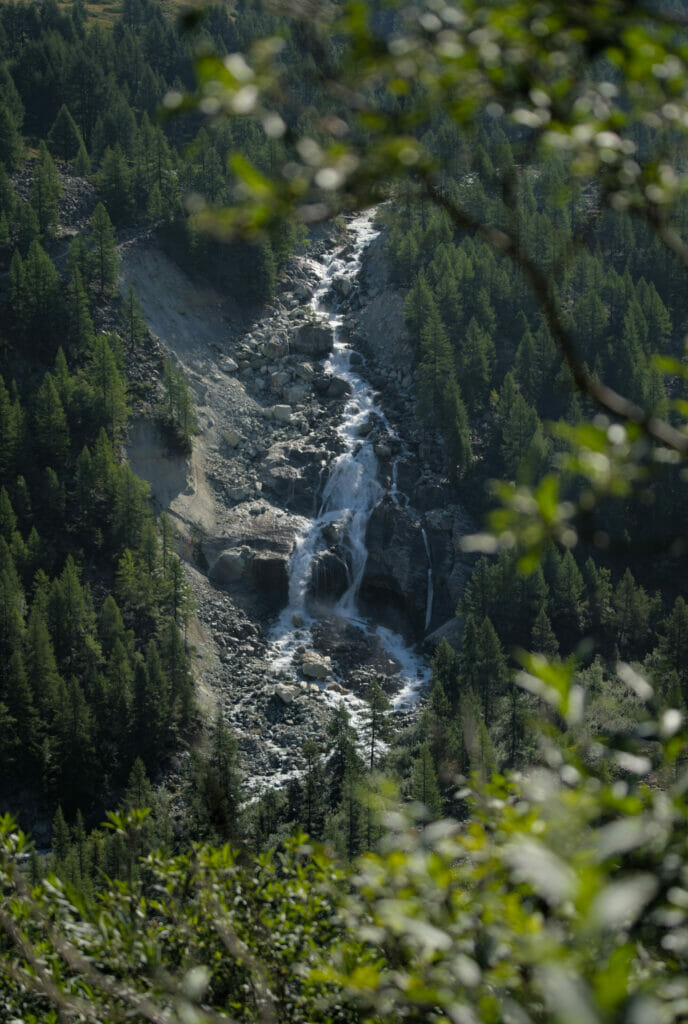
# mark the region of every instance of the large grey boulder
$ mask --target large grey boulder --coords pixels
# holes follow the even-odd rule
[[[315,680],[323,680],[333,673],[332,665],[329,657],[323,656],[312,650],[309,650],[304,653],[301,659],[301,666],[303,673],[307,678]]]
[[[344,298],[350,296],[353,290],[353,283],[349,278],[341,277],[336,277],[332,283],[332,290],[338,295]]]
[[[209,578],[220,584],[257,591],[270,609],[277,609],[285,605],[288,599],[288,565],[297,537],[306,525],[306,520],[273,507],[262,499],[235,506],[227,517],[227,528],[223,536],[208,540],[202,545],[209,567]]]
[[[291,345],[293,351],[318,359],[326,357],[331,352],[333,344],[333,332],[331,328],[323,324],[313,323],[307,323],[298,326],[295,330]]]
[[[289,405],[278,404],[271,407],[272,417],[275,421],[285,423],[291,423],[292,419],[292,412]]]
[[[393,628],[411,630],[417,637],[424,631],[428,588],[428,558],[420,524],[412,514],[389,497],[385,497],[374,510],[370,518],[366,534],[366,545],[369,552],[359,596],[373,608],[378,616]]]
[[[288,442],[280,442],[271,446],[264,458],[261,468],[261,480],[263,487],[288,508],[301,514],[313,516],[320,487],[323,463],[327,456],[327,450],[317,447],[304,438]]]
[[[464,508],[458,505],[447,504],[442,507],[430,510],[423,517],[426,533],[432,556],[434,592],[432,628],[453,617],[473,568],[476,557],[463,552],[461,545],[462,537],[475,531],[475,526]]]
[[[350,385],[345,379],[338,377],[333,377],[328,386],[327,391],[327,397],[330,398],[336,399],[349,396],[352,390]]]
[[[309,392],[307,387],[303,385],[293,384],[284,388],[283,395],[284,400],[291,406],[302,404],[307,400]]]
[[[336,602],[347,590],[351,582],[349,567],[346,556],[343,552],[326,550],[318,553],[313,559],[309,591],[315,601],[330,604]]]
[[[222,552],[210,568],[209,575],[211,580],[224,585],[237,582],[245,575],[247,564],[250,558],[250,554],[247,548],[241,549],[230,549]]]

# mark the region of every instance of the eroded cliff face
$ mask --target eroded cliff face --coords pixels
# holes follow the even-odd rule
[[[169,456],[154,422],[139,418],[132,427],[128,452],[133,469],[150,482],[154,501],[169,512],[177,530],[197,602],[197,624],[192,638],[198,654],[199,688],[203,701],[223,707],[238,737],[248,775],[254,784],[272,784],[299,770],[301,746],[309,736],[319,740],[333,699],[355,700],[354,693],[374,674],[393,692],[398,665],[376,641],[330,612],[350,584],[351,560],[341,529],[334,522],[310,570],[308,599],[318,610],[318,626],[294,655],[297,668],[279,678],[268,631],[288,596],[290,559],[298,538],[316,513],[334,463],[344,448],[337,429],[351,388],[345,379],[327,372],[323,363],[333,344],[332,328],[315,320],[309,304],[319,279],[313,261],[337,249],[345,261],[348,238],[332,234],[290,265],[276,300],[254,321],[210,289],[199,289],[147,239],[122,246],[121,289],[134,285],[151,333],[181,365],[195,398],[199,429],[190,459]],[[365,535],[368,556],[360,587],[360,607],[373,619],[420,643],[453,616],[469,569],[459,549],[459,538],[472,527],[440,470],[442,459],[436,440],[424,436],[414,413],[414,357],[405,339],[402,296],[389,286],[382,241],[373,241],[357,281],[333,278],[331,295],[352,348],[351,365],[378,389],[381,415],[372,414],[359,426],[361,443],[371,443],[377,460],[381,499],[369,519]]]

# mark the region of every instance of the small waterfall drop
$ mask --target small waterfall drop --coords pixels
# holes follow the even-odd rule
[[[394,440],[399,440],[374,398],[372,387],[351,367],[351,351],[341,335],[343,317],[328,307],[327,298],[335,280],[345,280],[354,288],[364,251],[378,233],[372,223],[374,214],[369,212],[356,217],[349,224],[353,245],[347,248],[346,255],[331,255],[323,262],[311,260],[310,265],[320,281],[310,305],[319,320],[327,322],[333,329],[333,349],[323,368],[325,372],[346,381],[350,390],[337,431],[343,450],[334,461],[323,491],[319,511],[298,538],[290,560],[288,605],[281,613],[270,633],[273,671],[291,676],[295,674],[294,658],[298,647],[312,645],[311,631],[317,620],[309,610],[309,591],[315,558],[329,547],[324,535],[335,533],[340,547],[346,555],[348,585],[330,613],[377,638],[382,648],[399,666],[400,689],[392,704],[398,710],[413,706],[429,676],[428,664],[394,632],[382,626],[377,627],[361,616],[357,608],[357,597],[365,569],[368,552],[365,543],[366,531],[371,514],[385,492],[378,475],[378,464],[372,440],[366,436],[365,428],[373,416],[379,420]],[[428,628],[432,611],[433,586],[429,544],[424,529],[422,533],[428,560],[428,594],[425,623]],[[408,499],[398,491],[396,458],[392,468],[392,485],[388,492],[394,501],[409,507]]]

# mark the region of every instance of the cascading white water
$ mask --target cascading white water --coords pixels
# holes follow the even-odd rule
[[[365,543],[366,530],[372,511],[385,493],[378,477],[378,465],[372,442],[361,435],[372,415],[380,420],[392,436],[396,437],[381,409],[375,402],[372,388],[351,366],[351,351],[341,337],[342,317],[328,310],[325,299],[336,279],[354,280],[360,271],[362,254],[378,232],[373,226],[373,214],[367,212],[351,221],[349,226],[354,248],[346,257],[332,256],[324,264],[313,260],[310,264],[320,280],[311,304],[315,313],[332,327],[334,339],[332,354],[324,365],[325,372],[347,381],[350,391],[337,431],[344,449],[334,462],[324,490],[318,514],[298,538],[289,566],[289,602],[271,631],[273,671],[291,673],[294,654],[299,645],[309,642],[307,636],[315,621],[308,611],[307,600],[314,559],[326,546],[322,531],[335,526],[349,557],[348,586],[333,610],[333,614],[354,624],[368,633],[376,633],[381,645],[400,666],[399,674],[401,689],[394,701],[394,707],[403,708],[412,705],[429,676],[427,665],[393,631],[380,627],[376,629],[357,612],[356,600],[365,569],[367,554]],[[425,627],[429,625],[432,606],[432,575],[429,546],[423,530],[428,562],[428,600]],[[395,462],[390,493],[395,501],[399,500]]]

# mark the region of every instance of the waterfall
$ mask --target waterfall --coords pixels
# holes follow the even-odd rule
[[[299,537],[290,561],[288,604],[271,630],[273,671],[291,673],[294,653],[300,644],[309,643],[307,635],[316,621],[308,610],[308,591],[315,558],[327,548],[324,532],[335,528],[348,557],[348,586],[333,609],[333,614],[377,636],[383,648],[400,666],[401,691],[395,699],[395,707],[407,707],[413,703],[429,674],[425,663],[392,631],[373,625],[361,617],[357,609],[357,597],[365,569],[367,554],[365,539],[369,518],[385,492],[378,478],[378,464],[372,441],[362,436],[363,427],[373,415],[380,420],[393,438],[398,439],[375,400],[371,386],[351,367],[350,350],[341,337],[342,317],[328,308],[326,298],[335,279],[356,280],[365,249],[378,234],[372,223],[373,213],[365,213],[348,223],[354,246],[345,257],[330,255],[323,264],[314,260],[309,263],[320,281],[310,305],[314,313],[333,328],[333,351],[323,368],[326,372],[347,381],[350,391],[337,431],[343,450],[334,461],[323,491],[319,510]],[[428,597],[425,624],[427,630],[432,610],[432,574],[429,545],[424,530],[423,535],[428,561]],[[396,503],[400,497],[397,484],[397,458],[393,466],[393,483],[389,492]],[[409,499],[400,496],[407,508]]]

